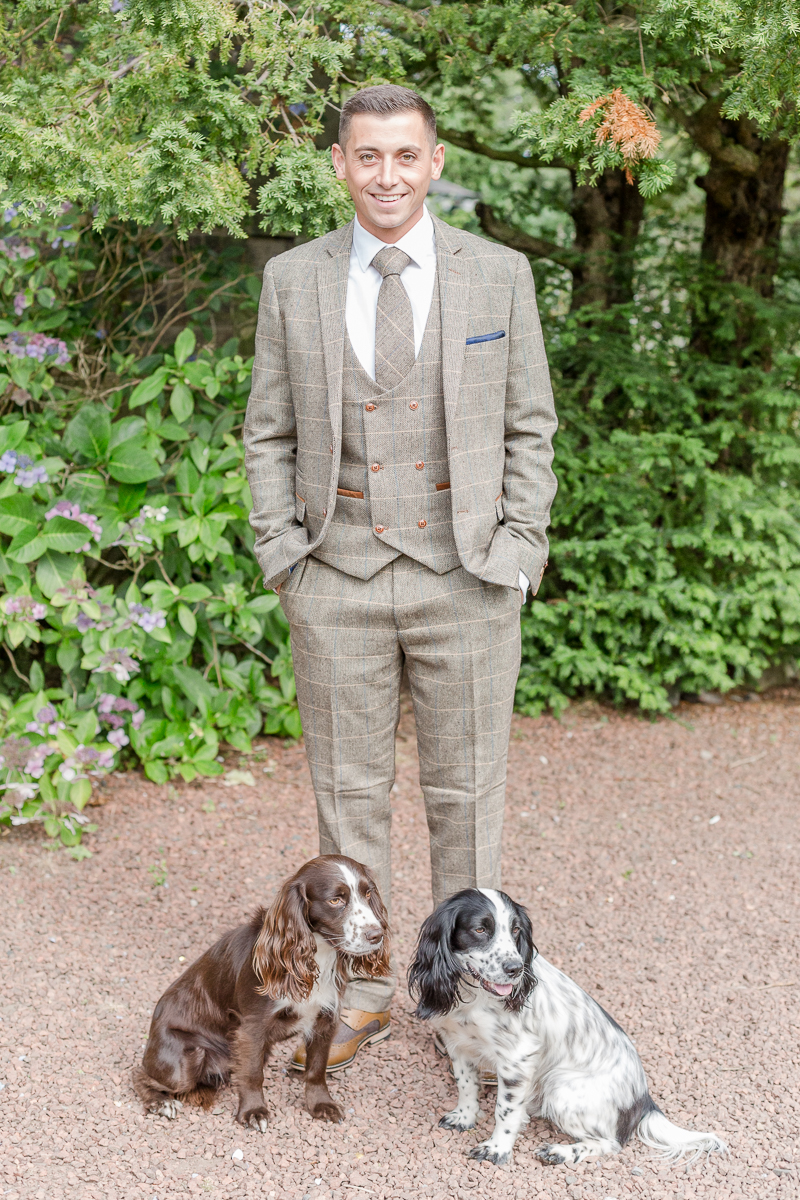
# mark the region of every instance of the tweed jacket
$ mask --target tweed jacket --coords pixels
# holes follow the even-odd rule
[[[524,255],[451,227],[434,217],[442,330],[442,371],[454,535],[463,568],[486,582],[516,587],[520,568],[537,589],[547,560],[549,512],[556,490],[552,443],[557,424],[530,266]],[[244,429],[245,463],[253,500],[250,522],[256,534],[254,548],[268,589],[283,583],[291,567],[322,543],[336,506],[341,447],[343,354],[346,336],[345,305],[353,224],[295,248],[267,262],[260,303],[252,384]]]

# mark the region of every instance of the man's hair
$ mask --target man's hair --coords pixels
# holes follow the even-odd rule
[[[344,148],[349,136],[352,117],[357,114],[368,113],[384,117],[400,112],[409,111],[418,112],[423,118],[433,147],[437,141],[436,117],[432,108],[421,96],[412,90],[394,84],[385,84],[362,89],[347,100],[341,111],[339,125],[339,144]]]

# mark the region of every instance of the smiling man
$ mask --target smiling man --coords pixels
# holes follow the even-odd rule
[[[423,203],[431,180],[440,178],[444,162],[433,110],[418,94],[395,85],[363,89],[344,104],[332,165],[349,189],[357,215],[349,225],[270,260],[265,271],[245,439],[255,544],[266,587],[278,591],[290,629],[300,715],[318,810],[321,853],[343,853],[369,865],[388,907],[390,900],[390,832],[395,740],[403,666],[407,671],[416,719],[422,789],[430,837],[433,903],[467,886],[499,888],[507,749],[520,654],[519,610],[531,583],[536,591],[546,565],[549,512],[557,485],[550,465],[556,421],[530,266],[522,255],[448,226],[429,214]],[[362,1045],[388,1037],[394,980],[355,981],[349,985],[328,1069],[347,1066]]]

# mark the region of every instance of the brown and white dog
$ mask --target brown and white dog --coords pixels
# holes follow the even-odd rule
[[[259,909],[250,922],[227,933],[171,984],[156,1005],[142,1065],[134,1070],[134,1088],[148,1110],[173,1119],[182,1107],[182,1098],[209,1108],[219,1087],[230,1078],[238,1093],[237,1121],[266,1132],[268,1115],[262,1092],[264,1066],[273,1045],[300,1033],[306,1042],[306,1104],[313,1117],[339,1122],[344,1116],[326,1086],[326,1064],[345,984],[356,962],[359,976],[378,977],[389,975],[389,932],[386,911],[372,877],[364,866],[345,856],[329,855],[312,859],[283,885],[269,910]]]

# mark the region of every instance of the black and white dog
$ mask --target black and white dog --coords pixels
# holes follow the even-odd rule
[[[668,1121],[650,1096],[641,1060],[629,1038],[610,1016],[574,982],[536,953],[528,912],[501,891],[468,888],[445,900],[423,924],[409,974],[410,991],[418,1003],[416,1015],[436,1027],[451,1057],[458,1090],[458,1106],[440,1119],[440,1126],[464,1131],[474,1127],[479,1117],[479,1068],[497,1070],[498,1086],[493,1136],[470,1150],[471,1158],[502,1164],[509,1160],[517,1137],[532,1111],[577,1140],[572,1145],[546,1144],[535,1152],[547,1164],[575,1163],[619,1151],[633,1135],[670,1159],[728,1149],[715,1134],[687,1131]]]

